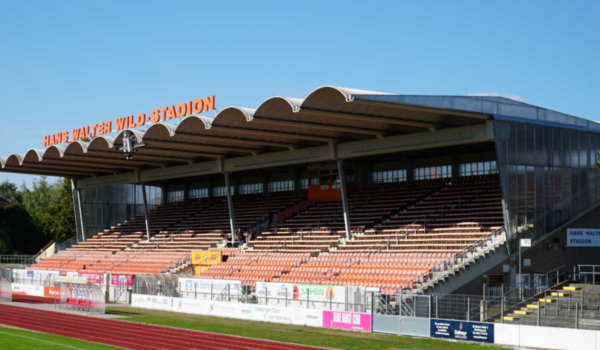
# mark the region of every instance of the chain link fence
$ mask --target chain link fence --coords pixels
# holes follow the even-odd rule
[[[139,294],[170,297],[179,297],[178,279],[178,275],[164,274],[144,274],[142,275],[137,275],[135,279],[133,290],[133,294]]]
[[[2,277],[0,277],[0,303],[8,303],[12,302],[12,290],[10,282],[6,279]]]

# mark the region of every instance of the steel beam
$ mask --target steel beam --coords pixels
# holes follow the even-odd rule
[[[225,180],[226,186],[226,190],[228,205],[228,209],[230,218],[231,240],[232,247],[235,242],[236,239],[235,234],[236,236],[236,231],[234,211],[232,200],[231,190],[230,179],[229,173],[224,173]]]

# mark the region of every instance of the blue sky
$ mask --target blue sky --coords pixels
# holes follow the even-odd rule
[[[598,44],[600,1],[516,1],[490,2],[410,1],[211,1],[0,1],[0,156],[23,153],[32,148],[43,148],[43,135],[80,127],[214,94],[219,109],[229,106],[255,107],[270,96],[303,97],[316,87],[330,85],[403,94],[448,94],[491,93],[510,94],[527,102],[594,120],[600,120],[597,104],[600,75],[600,48]],[[0,181],[30,182],[33,177],[0,173]]]

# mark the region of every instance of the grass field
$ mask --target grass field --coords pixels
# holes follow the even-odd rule
[[[0,349],[5,350],[54,350],[76,349],[77,350],[109,350],[122,349],[116,347],[59,336],[4,327],[0,327]]]
[[[426,339],[367,333],[350,332],[301,326],[294,326],[277,324],[265,322],[257,322],[232,319],[167,312],[126,307],[108,307],[105,312],[129,317],[128,321],[210,332],[286,342],[348,350],[388,350],[421,349],[454,350],[503,349],[493,346]]]

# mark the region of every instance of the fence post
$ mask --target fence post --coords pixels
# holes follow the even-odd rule
[[[546,306],[548,305],[547,298],[547,291],[544,291],[544,316],[548,315],[547,314],[547,308]]]
[[[501,300],[501,323],[504,323],[504,310],[505,312],[504,296]]]
[[[595,286],[595,265],[592,265],[593,273],[593,283]]]
[[[402,294],[400,294],[399,297],[399,316],[402,317]]]
[[[373,333],[374,332],[373,327],[374,319],[375,309],[374,296],[374,292],[371,292],[371,333]]]
[[[537,325],[539,328],[540,324],[540,314],[541,316],[540,307],[540,303],[538,300],[537,305],[538,312],[537,317]]]
[[[288,290],[286,286],[285,293],[285,305],[287,308],[288,304]]]
[[[568,317],[571,317],[571,294],[569,291],[568,306]]]
[[[470,297],[468,297],[467,300],[467,321],[470,321]]]
[[[556,301],[556,316],[560,315],[559,314],[559,304],[560,306],[559,302],[560,298],[559,296],[559,292],[555,292],[557,293],[556,296],[557,294]]]
[[[213,299],[213,284],[211,283],[210,292],[210,296],[212,302]]]
[[[435,297],[436,316],[436,319],[439,318],[439,302],[437,294]]]
[[[310,289],[309,288],[305,289],[307,290],[307,309],[309,309],[309,304],[310,300],[309,297],[310,293]]]
[[[581,292],[581,316],[583,319],[584,307],[584,291],[582,287]]]
[[[578,329],[578,303],[576,303],[576,307],[575,322],[575,328]]]
[[[432,297],[433,296],[429,295],[429,319],[431,319],[432,313],[432,308],[433,304],[432,301]]]

